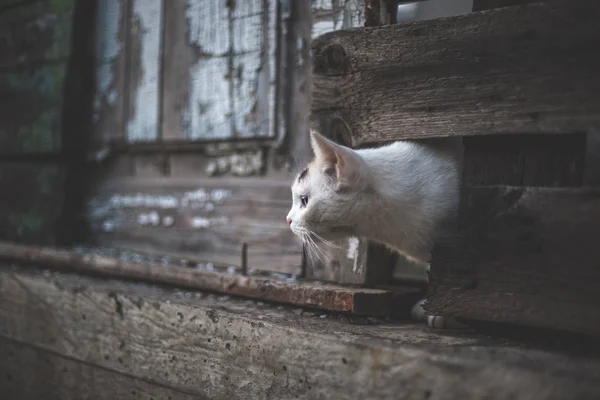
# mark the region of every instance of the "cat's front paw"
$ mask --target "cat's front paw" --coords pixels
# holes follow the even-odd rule
[[[453,317],[438,316],[428,315],[424,309],[423,305],[426,300],[422,299],[412,307],[411,312],[411,317],[416,321],[422,322],[426,322],[430,329],[439,329],[458,330],[469,329],[468,326],[458,321]]]

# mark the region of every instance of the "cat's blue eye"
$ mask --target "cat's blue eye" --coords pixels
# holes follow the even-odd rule
[[[308,196],[300,196],[300,199],[302,207],[306,207],[308,202]]]

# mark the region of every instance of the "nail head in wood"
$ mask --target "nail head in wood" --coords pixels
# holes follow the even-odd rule
[[[245,241],[242,245],[242,257],[241,261],[242,275],[246,276],[248,274],[247,255],[248,245]]]

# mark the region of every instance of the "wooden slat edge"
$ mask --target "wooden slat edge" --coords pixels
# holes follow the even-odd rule
[[[88,274],[100,275],[156,283],[173,285],[193,289],[210,291],[245,297],[332,311],[369,315],[389,315],[391,311],[391,293],[385,290],[352,288],[304,282],[290,282],[264,277],[247,276],[209,271],[203,271],[182,267],[159,266],[148,263],[137,263],[101,256],[77,253],[73,251],[61,250],[46,247],[28,246],[5,242],[0,242],[0,259],[29,263]]]

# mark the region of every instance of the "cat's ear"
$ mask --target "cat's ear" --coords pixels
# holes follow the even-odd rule
[[[361,159],[355,152],[350,149],[335,143],[324,137],[311,129],[310,133],[311,137],[311,144],[315,153],[316,161],[323,173],[334,179],[338,189],[346,188],[360,183],[361,171]]]
[[[310,138],[311,146],[315,155],[315,157],[320,164],[329,165],[334,166],[337,161],[337,157],[335,151],[336,144],[329,140],[315,131],[310,128]]]

